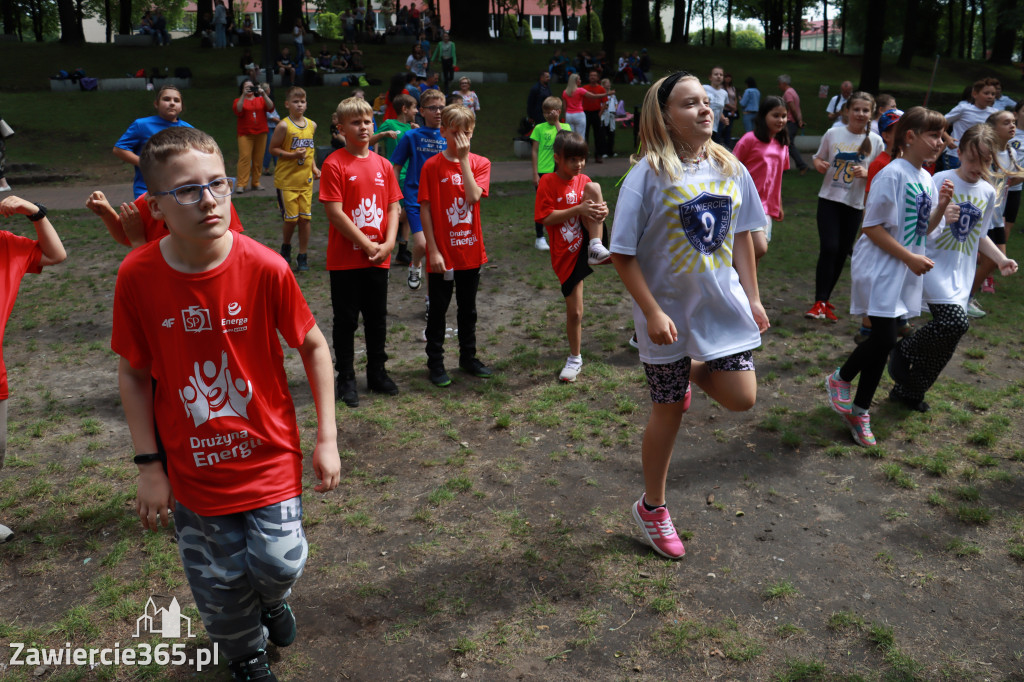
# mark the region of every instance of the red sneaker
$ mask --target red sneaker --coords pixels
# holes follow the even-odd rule
[[[821,301],[816,301],[814,305],[804,314],[805,318],[812,319],[825,319],[825,309],[826,311],[825,303]]]
[[[835,308],[830,302],[825,301],[823,307],[824,318],[830,321],[834,322],[838,321],[838,317],[834,313]]]
[[[985,293],[995,293],[994,278],[990,276],[985,279],[982,286],[981,291]]]

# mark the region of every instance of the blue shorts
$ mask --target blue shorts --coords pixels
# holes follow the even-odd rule
[[[414,205],[407,202],[405,208],[411,234],[421,233],[423,229],[420,218],[420,206],[417,204]]]

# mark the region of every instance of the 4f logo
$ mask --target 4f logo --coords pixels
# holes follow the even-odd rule
[[[190,306],[189,308],[182,310],[183,324],[187,332],[193,332],[212,331],[211,318],[208,310],[195,306]],[[169,326],[165,320],[165,325]]]
[[[161,324],[164,328],[168,328],[169,329],[173,326],[174,322],[174,318],[166,318]]]

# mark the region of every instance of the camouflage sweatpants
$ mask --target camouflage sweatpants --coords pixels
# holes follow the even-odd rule
[[[301,496],[245,512],[221,516],[201,516],[176,503],[174,518],[178,547],[187,579],[205,627],[212,641],[217,643],[222,656],[231,661],[246,657],[260,649],[266,649],[266,640],[260,620],[261,610],[275,607],[287,598],[293,585],[302,573],[309,548],[301,525],[302,511]]]

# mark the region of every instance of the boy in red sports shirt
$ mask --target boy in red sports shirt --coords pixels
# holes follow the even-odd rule
[[[320,197],[330,224],[326,268],[330,272],[332,305],[334,314],[333,340],[337,374],[337,394],[348,407],[357,407],[359,403],[354,367],[354,338],[360,312],[363,316],[367,363],[367,383],[369,391],[395,396],[399,390],[384,368],[388,357],[385,350],[386,334],[387,294],[391,252],[397,236],[401,192],[390,161],[369,150],[373,127],[372,107],[362,98],[350,97],[339,104],[336,114],[345,138],[345,147],[334,152],[324,161],[320,182]]]
[[[493,373],[476,356],[476,296],[479,285],[481,267],[487,260],[482,237],[479,200],[488,194],[491,164],[488,159],[470,152],[470,144],[475,124],[475,113],[460,103],[446,106],[441,113],[440,132],[448,147],[426,161],[421,170],[418,195],[428,258],[428,294],[430,302],[427,319],[426,348],[430,381],[441,388],[450,385],[451,380],[444,367],[445,318],[454,290],[458,309],[457,320],[460,351],[460,366],[465,372],[482,379],[489,379]]]
[[[6,324],[14,306],[21,280],[27,272],[40,273],[44,266],[57,264],[65,260],[66,253],[60,239],[46,215],[45,207],[9,194],[0,203],[0,216],[8,217],[20,214],[26,216],[35,228],[37,239],[33,240],[0,229],[0,266],[2,270],[0,292],[0,469],[3,468],[7,443],[7,402],[9,395],[6,369],[2,356],[2,342]],[[12,533],[6,526],[0,525],[0,544],[11,538]]]
[[[320,493],[337,487],[340,471],[329,349],[289,268],[277,253],[229,229],[233,180],[225,176],[224,160],[216,143],[207,133],[183,127],[166,129],[150,138],[139,157],[153,219],[165,221],[170,234],[131,251],[120,267],[115,292],[111,348],[121,356],[118,382],[139,470],[136,510],[146,530],[167,524],[173,506],[176,537],[184,571],[210,639],[228,661],[234,680],[276,680],[267,663],[266,641],[285,647],[296,638],[295,618],[285,601],[304,566],[308,549],[302,527],[302,450],[278,333],[299,352],[309,380],[318,417],[317,439],[312,459]],[[154,417],[166,450],[166,472],[157,453]]]
[[[561,283],[561,290],[566,302],[566,329],[570,352],[565,365],[559,376],[560,381],[574,382],[582,368],[581,344],[583,305],[583,280],[594,271],[589,266],[610,263],[610,254],[602,243],[603,222],[608,214],[608,207],[602,196],[601,186],[582,173],[587,158],[588,148],[586,140],[577,133],[563,130],[556,134],[553,144],[555,172],[546,174],[541,178],[535,202],[535,221],[545,225],[549,232],[549,241],[552,266]]]

